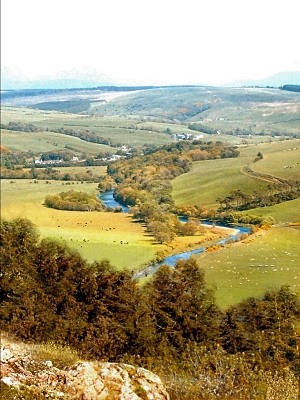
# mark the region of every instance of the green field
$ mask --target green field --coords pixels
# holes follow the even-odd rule
[[[55,165],[55,170],[65,174],[66,173],[73,173],[80,174],[85,173],[89,171],[93,171],[93,175],[99,175],[97,176],[105,175],[107,170],[107,166],[85,166],[57,167]]]
[[[300,222],[300,198],[294,200],[288,201],[277,205],[250,210],[251,214],[254,214],[264,216],[271,216],[275,219],[276,223],[282,224],[288,222]]]
[[[272,175],[286,179],[292,180],[299,179],[300,173],[300,140],[289,140],[281,142],[265,143],[255,146],[240,147],[240,156],[236,159],[228,159],[210,160],[195,162],[190,172],[178,177],[172,182],[173,188],[173,197],[177,205],[190,204],[204,205],[208,207],[215,208],[219,206],[215,199],[227,197],[231,190],[239,189],[248,193],[252,193],[256,190],[267,190],[268,182],[246,175],[243,171],[243,167],[249,165],[254,171]],[[253,162],[259,150],[263,154],[264,158],[256,163]],[[292,168],[283,168],[289,164]]]
[[[264,156],[264,158],[258,162],[252,165],[252,169],[257,172],[269,174],[288,180],[299,180],[300,176],[300,140],[293,140],[291,141],[286,141],[278,143],[262,144],[260,146],[261,151]]]
[[[28,134],[25,132],[18,132],[3,130],[2,145],[13,150],[26,150],[47,151],[56,148],[64,148],[65,145],[71,146],[75,151],[84,151],[92,155],[97,155],[101,151],[109,150],[115,153],[115,149],[108,146],[91,143],[66,135],[56,133],[50,131],[62,128],[71,128],[75,130],[85,129],[94,132],[101,137],[108,138],[113,142],[117,142],[130,147],[142,146],[144,144],[153,144],[158,145],[166,143],[170,141],[170,137],[161,126],[144,126],[139,119],[130,118],[92,116],[72,114],[66,114],[55,112],[47,112],[39,110],[23,109],[7,107],[3,107],[1,114],[1,119],[3,124],[15,121],[26,123],[30,123],[37,127],[41,131]],[[20,134],[24,135],[24,147],[21,146],[23,143],[16,139],[20,137]]]
[[[139,224],[133,223],[129,215],[121,213],[63,211],[47,208],[43,204],[46,195],[54,195],[60,192],[72,189],[97,194],[97,184],[91,183],[77,184],[65,186],[59,181],[51,181],[51,184],[46,184],[44,180],[36,184],[29,180],[15,180],[13,184],[8,180],[1,180],[1,218],[9,220],[20,217],[27,218],[35,224],[42,237],[51,237],[55,239],[64,241],[71,247],[79,251],[85,259],[91,262],[98,260],[108,259],[118,268],[124,268],[135,269],[151,261],[161,246],[152,244],[152,238],[145,234],[145,229]],[[121,241],[129,244],[120,244]]]
[[[211,286],[216,288],[216,300],[220,307],[224,309],[231,304],[235,304],[249,297],[253,297],[260,298],[268,290],[286,284],[290,285],[291,289],[300,293],[300,253],[299,249],[300,237],[300,230],[292,227],[280,227],[265,231],[261,231],[247,240],[243,243],[238,243],[230,247],[211,253],[205,253],[205,255],[194,256],[198,262],[200,267],[204,269],[207,283]]]
[[[179,176],[172,182],[173,186],[173,197],[177,205],[189,204],[194,205],[202,205],[211,208],[216,208],[220,205],[215,201],[219,197],[224,198],[229,194],[230,190],[237,189],[245,190],[250,192],[258,188],[262,188],[267,187],[265,183],[256,182],[257,180],[247,176],[241,172],[241,168],[245,165],[245,158],[241,159],[225,159],[200,161],[194,163],[192,169],[189,173]]]
[[[116,151],[109,146],[93,143],[85,142],[78,138],[73,137],[52,132],[47,132],[43,131],[31,133],[27,132],[19,132],[6,130],[2,130],[1,135],[1,144],[12,151],[29,151],[38,152],[64,150],[67,146],[72,149],[75,155],[81,152],[96,156],[101,152],[109,151],[112,152]]]

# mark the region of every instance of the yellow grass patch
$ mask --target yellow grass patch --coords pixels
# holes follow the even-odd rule
[[[97,184],[89,184],[65,186],[59,181],[51,181],[51,184],[46,184],[44,180],[37,183],[27,180],[15,180],[13,184],[8,180],[1,180],[1,186],[2,190],[1,215],[3,219],[10,220],[21,217],[26,218],[33,222],[37,227],[41,237],[50,237],[64,241],[71,247],[79,251],[86,260],[90,261],[108,259],[117,267],[127,267],[132,269],[151,261],[155,257],[155,253],[164,246],[153,245],[153,238],[145,234],[145,228],[140,224],[134,223],[129,215],[124,213],[90,212],[82,212],[58,210],[45,207],[43,203],[47,194],[53,195],[71,188],[97,194]]]

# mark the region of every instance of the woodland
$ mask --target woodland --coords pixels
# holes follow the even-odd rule
[[[1,325],[3,330],[10,332],[27,341],[56,343],[74,347],[81,357],[137,364],[156,372],[164,379],[172,399],[210,399],[214,398],[245,399],[265,398],[266,390],[273,390],[277,399],[280,393],[277,382],[284,382],[284,392],[287,398],[296,398],[299,370],[299,350],[296,342],[299,331],[300,304],[297,295],[287,286],[267,292],[262,299],[251,298],[222,312],[216,305],[213,291],[206,286],[204,273],[193,260],[179,260],[174,268],[162,266],[151,281],[144,286],[140,286],[129,271],[117,271],[106,261],[87,264],[78,253],[50,239],[40,240],[33,224],[29,220],[19,219],[9,222],[2,222],[0,247],[2,263],[1,280]]]

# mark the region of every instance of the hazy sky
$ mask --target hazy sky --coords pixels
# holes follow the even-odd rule
[[[216,85],[242,79],[263,78],[284,70],[300,71],[300,0],[186,0],[182,1],[154,0],[1,0],[1,64],[3,83],[8,79],[25,81],[64,78],[94,77],[118,84],[209,84]]]

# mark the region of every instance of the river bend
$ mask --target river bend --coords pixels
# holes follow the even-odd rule
[[[140,278],[152,275],[158,270],[160,266],[164,265],[168,265],[173,267],[179,259],[189,259],[191,255],[203,253],[205,250],[205,246],[200,248],[172,255],[167,257],[162,261],[149,266],[142,270],[134,274],[134,278]],[[98,198],[99,197],[106,207],[121,207],[124,212],[129,212],[129,208],[121,204],[114,199],[113,194],[113,189],[99,194]],[[229,227],[235,230],[234,236],[233,234],[224,239],[220,240],[217,244],[218,245],[226,244],[228,241],[236,240],[240,234],[245,233],[249,234],[250,228],[238,226],[231,226]],[[204,225],[212,225],[211,221],[200,221]],[[184,218],[180,218],[181,222],[185,222],[188,220]],[[223,228],[229,228],[218,224],[214,225]]]

